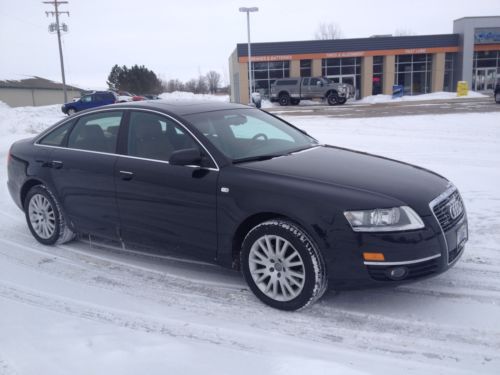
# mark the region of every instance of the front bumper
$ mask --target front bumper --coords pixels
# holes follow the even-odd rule
[[[421,217],[426,227],[420,230],[403,232],[371,233],[337,232],[343,235],[336,243],[340,244],[327,257],[327,263],[330,285],[335,289],[351,289],[363,287],[395,285],[436,275],[449,269],[459,260],[463,253],[468,237],[468,223],[465,209],[453,222],[442,224],[434,212],[436,205],[445,204],[453,192],[458,195],[458,191],[454,190],[440,196],[430,204],[431,215]],[[362,258],[364,252],[384,253],[384,261],[366,261]],[[394,278],[393,272],[397,269],[403,273],[403,277]]]

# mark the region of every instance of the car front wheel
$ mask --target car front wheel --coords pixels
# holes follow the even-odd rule
[[[69,108],[67,112],[68,116],[71,116],[75,114],[76,112],[76,110],[72,108]]]
[[[27,194],[24,205],[27,222],[29,229],[36,240],[45,245],[52,245],[56,243],[64,243],[72,240],[75,236],[74,232],[67,226],[66,221],[55,199],[46,186],[42,185],[35,185]]]
[[[338,104],[338,95],[335,93],[330,93],[327,97],[327,101],[329,105],[334,105]]]
[[[327,288],[326,268],[321,254],[306,232],[297,225],[291,222],[282,220],[271,220],[258,225],[251,230],[243,241],[241,261],[244,276],[250,288],[259,299],[270,306],[278,309],[291,311],[303,308],[313,303],[323,295]]]

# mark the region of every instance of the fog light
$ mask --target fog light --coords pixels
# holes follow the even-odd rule
[[[388,270],[387,273],[388,277],[393,280],[400,280],[405,278],[408,274],[408,269],[405,267],[396,267]]]

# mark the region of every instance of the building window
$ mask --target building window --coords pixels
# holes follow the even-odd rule
[[[396,55],[395,78],[395,84],[403,86],[405,95],[414,95],[423,94],[431,92],[432,54],[415,54],[411,55]]]
[[[455,91],[456,84],[455,79],[454,72],[454,68],[457,57],[457,53],[446,53],[445,58],[445,64],[444,85],[443,90],[446,91],[451,92]]]
[[[376,95],[384,93],[383,92],[383,67],[384,57],[382,56],[374,56],[373,59],[373,67],[372,90],[372,95]]]
[[[309,60],[300,60],[300,76],[303,77],[310,77],[312,74],[312,60],[308,59]]]
[[[361,57],[350,57],[348,58],[338,58],[322,59],[322,74],[335,82],[351,84],[354,88],[358,99],[361,87]]]
[[[473,68],[472,85],[471,89],[477,91],[494,90],[496,80],[500,75],[500,51],[479,51],[474,53],[473,60]]]
[[[276,79],[281,78],[286,78],[290,76],[290,61],[276,61],[274,62],[255,62],[251,64],[252,71],[253,77],[253,82],[254,90],[260,93],[264,97],[269,97],[270,86]]]

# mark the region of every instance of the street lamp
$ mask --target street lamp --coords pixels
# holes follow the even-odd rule
[[[247,22],[248,44],[248,58],[249,80],[249,104],[252,104],[252,89],[253,83],[252,74],[251,63],[252,65],[251,58],[251,51],[250,30],[250,12],[256,12],[258,11],[258,7],[240,7],[239,10],[241,12],[246,12],[247,14]]]

